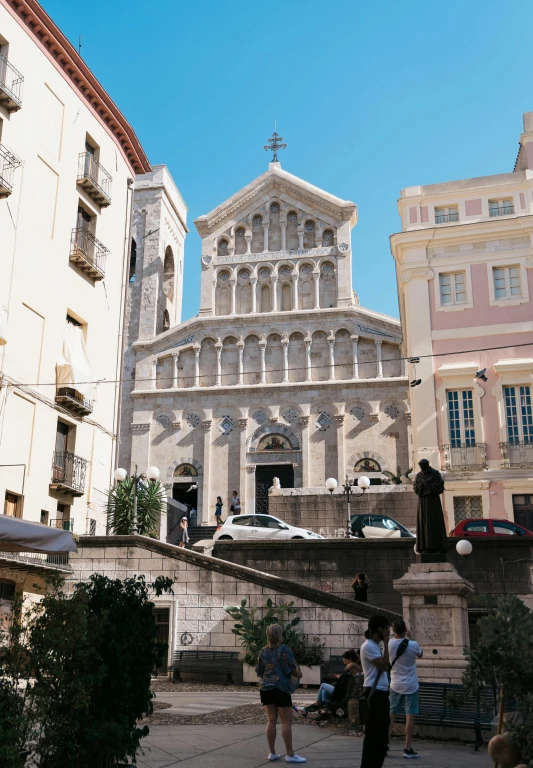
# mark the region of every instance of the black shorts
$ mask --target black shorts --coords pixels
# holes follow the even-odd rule
[[[284,692],[277,688],[266,690],[260,690],[260,697],[262,705],[275,705],[278,707],[292,707],[292,699],[291,694]]]

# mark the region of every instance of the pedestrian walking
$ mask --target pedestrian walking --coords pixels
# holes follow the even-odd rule
[[[351,585],[353,590],[355,594],[354,599],[361,602],[368,602],[367,595],[368,590],[371,586],[370,582],[369,582],[365,573],[358,573]]]
[[[391,732],[395,719],[395,714],[404,709],[406,717],[404,758],[419,758],[418,754],[412,747],[412,741],[415,719],[418,712],[419,685],[416,668],[416,660],[422,657],[423,652],[418,643],[410,638],[410,634],[403,619],[398,619],[393,622],[392,628],[394,637],[389,640],[389,658],[393,660],[393,665],[391,670],[390,697],[390,726]]]
[[[239,496],[236,490],[233,493],[230,509],[233,515],[240,515],[241,511],[241,505]]]
[[[183,516],[180,522],[179,541],[179,547],[184,548],[189,541],[188,526],[188,521],[186,516]]]
[[[278,623],[267,626],[267,645],[260,653],[256,669],[256,673],[260,680],[260,697],[266,711],[267,719],[266,734],[269,750],[268,760],[272,762],[280,760],[281,756],[275,749],[277,719],[279,714],[282,725],[282,736],[286,750],[285,762],[290,763],[305,763],[307,759],[294,753],[292,742],[292,718],[293,714],[291,694],[295,691],[302,674],[291,649],[283,643],[282,628]]]
[[[380,614],[370,617],[368,624],[368,629],[365,634],[366,639],[361,646],[361,660],[364,677],[364,690],[369,710],[369,719],[365,726],[365,735],[360,768],[382,768],[388,749],[390,712],[389,711],[389,686],[388,673],[390,666],[388,645],[390,634],[389,620]]]
[[[222,522],[221,520],[223,503],[221,497],[217,496],[216,504],[215,509],[215,517],[217,529],[221,526]]]

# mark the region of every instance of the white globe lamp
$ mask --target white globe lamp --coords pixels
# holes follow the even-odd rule
[[[338,484],[337,480],[334,478],[328,478],[326,481],[325,485],[327,489],[330,493],[333,493],[336,488],[337,488]]]
[[[460,556],[465,557],[469,556],[473,552],[473,547],[471,542],[467,540],[460,540],[456,545],[456,551]]]
[[[357,483],[358,485],[363,491],[368,489],[369,488],[371,483],[369,478],[365,476],[361,476],[360,478],[359,476]]]
[[[125,469],[121,468],[117,468],[114,472],[114,479],[119,482],[120,482],[124,481],[127,477],[127,472]]]
[[[147,479],[155,481],[158,480],[160,476],[160,472],[158,468],[155,466],[149,466],[146,472]]]

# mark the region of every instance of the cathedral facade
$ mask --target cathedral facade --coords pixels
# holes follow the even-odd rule
[[[318,487],[334,476],[339,482],[365,474],[379,482],[408,468],[410,417],[399,320],[362,308],[352,287],[351,231],[357,221],[357,205],[336,197],[283,170],[278,162],[272,162],[265,173],[195,223],[202,238],[200,312],[196,317],[167,329],[156,298],[170,278],[164,266],[165,241],[140,254],[139,283],[128,299],[129,335],[124,368],[136,381],[123,389],[120,461],[124,467],[158,465],[170,497],[198,508],[198,521],[205,525],[213,523],[216,497],[221,495],[226,517],[234,490],[240,496],[242,512],[268,511],[268,489],[276,476],[283,487]],[[150,207],[145,184],[142,201],[145,213]],[[177,273],[171,278],[176,289],[183,276]],[[163,218],[158,201],[153,209]],[[143,190],[142,176],[135,183]]]

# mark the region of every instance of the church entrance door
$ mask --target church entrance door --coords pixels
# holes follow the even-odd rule
[[[197,486],[197,482],[195,478],[193,482],[187,483],[182,482],[173,484],[173,499],[189,507],[197,510],[198,488],[192,486]]]
[[[255,510],[256,514],[268,514],[269,506],[268,490],[273,484],[274,477],[279,477],[281,488],[290,488],[294,487],[294,469],[292,465],[288,464],[282,464],[278,465],[260,465],[256,466],[256,493]]]

